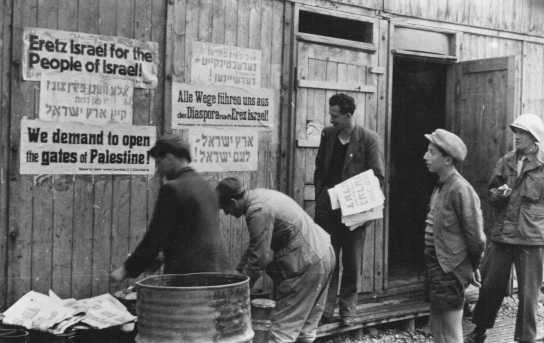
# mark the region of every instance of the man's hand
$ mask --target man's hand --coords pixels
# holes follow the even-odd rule
[[[498,199],[506,199],[511,195],[512,191],[512,189],[507,185],[505,184],[497,188],[494,188],[490,189],[491,192],[494,197]]]
[[[473,273],[473,277],[471,283],[474,286],[480,288],[482,280],[481,281],[481,276],[479,268],[476,268]]]
[[[122,266],[113,271],[110,275],[110,279],[113,281],[118,282],[120,282],[127,278],[127,272],[123,264]]]

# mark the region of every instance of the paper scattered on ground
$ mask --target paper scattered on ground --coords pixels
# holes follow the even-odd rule
[[[56,334],[63,333],[69,328],[78,323],[83,323],[95,329],[103,329],[124,324],[133,321],[137,318],[129,313],[125,306],[109,293],[90,298],[81,300],[71,299],[61,299],[52,291],[47,295],[33,291],[30,291],[21,298],[3,313],[3,323],[5,324],[22,326],[28,329],[50,332]]]

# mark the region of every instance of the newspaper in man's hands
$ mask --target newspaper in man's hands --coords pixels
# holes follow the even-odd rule
[[[340,209],[342,216],[342,223],[347,226],[349,230],[353,230],[372,220],[378,219],[383,217],[383,206],[385,198],[380,187],[379,181],[372,170],[367,170],[348,179],[328,190],[332,209]]]

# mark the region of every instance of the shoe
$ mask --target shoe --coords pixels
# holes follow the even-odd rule
[[[346,316],[341,318],[342,325],[346,326],[350,326],[356,324],[358,320],[358,318],[354,316]]]
[[[464,342],[465,343],[484,343],[486,338],[486,334],[484,333],[478,332],[475,330],[473,331],[465,337]]]
[[[323,315],[319,323],[319,327],[320,326],[336,322],[338,321],[331,316],[327,316]]]

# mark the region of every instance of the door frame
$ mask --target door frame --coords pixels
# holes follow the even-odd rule
[[[370,92],[375,93],[376,109],[380,113],[377,125],[381,132],[385,132],[385,122],[387,103],[387,79],[386,72],[389,47],[388,20],[375,15],[375,12],[361,9],[355,13],[352,8],[327,8],[307,5],[299,3],[294,3],[292,9],[292,20],[293,24],[290,29],[291,37],[290,45],[291,51],[290,58],[290,86],[289,111],[290,139],[286,145],[290,148],[287,174],[289,181],[285,192],[295,199],[304,197],[304,191],[301,196],[297,191],[297,182],[295,168],[296,149],[317,148],[316,141],[298,141],[297,133],[296,100],[298,84],[297,80],[299,72],[298,67],[299,54],[298,46],[300,42],[356,51],[370,55],[368,72],[377,80],[376,87],[365,87],[357,88],[358,92],[363,89],[363,93]],[[301,10],[306,10],[311,12],[362,21],[372,24],[372,43],[364,43],[330,37],[322,37],[311,34],[299,33],[299,15]],[[384,227],[381,221],[379,232],[373,239],[373,244],[376,248],[372,250],[373,260],[381,262],[373,262],[372,273],[373,273],[372,290],[367,289],[364,293],[369,294],[382,293],[384,289],[383,274],[383,266],[386,262],[383,255],[384,240],[385,236],[383,232]],[[345,90],[339,86],[338,91]],[[307,195],[311,189],[307,189]]]
[[[390,223],[389,219],[390,211],[390,168],[392,160],[391,149],[391,134],[393,90],[393,80],[394,58],[400,56],[423,60],[427,60],[436,63],[453,64],[459,61],[462,32],[442,28],[438,26],[414,24],[405,19],[395,18],[389,19],[389,43],[387,61],[387,90],[386,113],[386,136],[384,137],[385,147],[384,155],[385,165],[385,173],[384,192],[386,196],[384,211],[384,274],[383,279],[385,292],[389,292],[389,233]],[[450,48],[450,53],[441,55],[403,49],[399,49],[395,45],[395,30],[398,28],[404,28],[435,33],[443,34],[451,37]],[[406,292],[414,289],[420,289],[421,285],[418,283],[412,286],[404,287]]]

